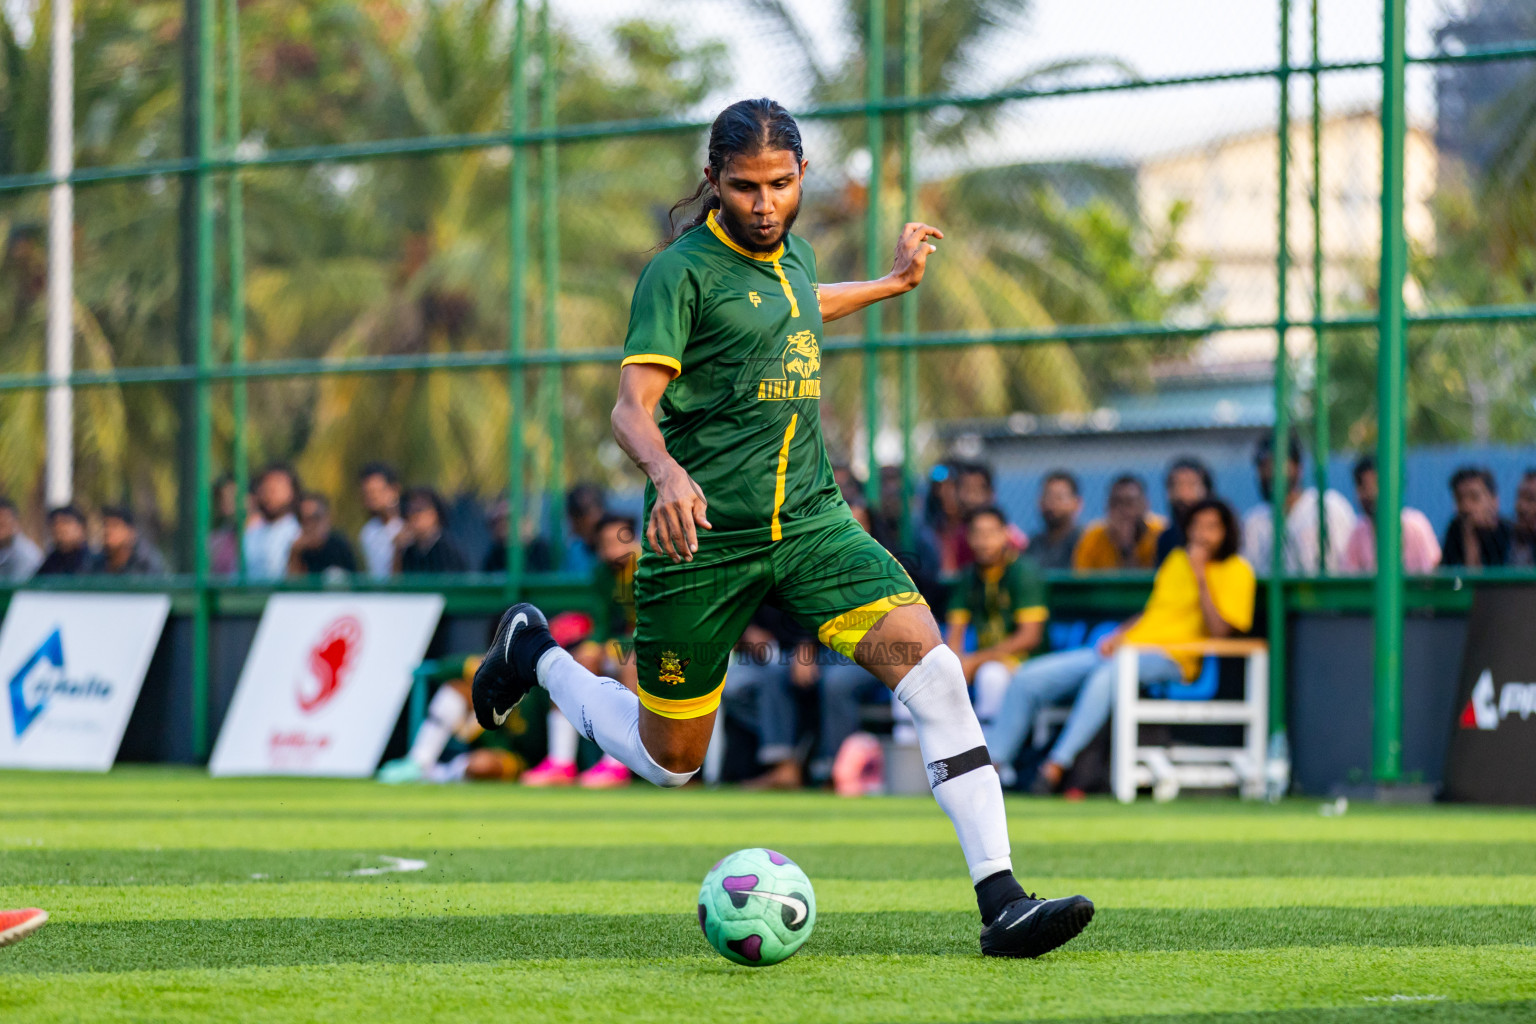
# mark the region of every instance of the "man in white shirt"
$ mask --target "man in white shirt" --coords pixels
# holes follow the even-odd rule
[[[21,530],[16,507],[9,498],[0,497],[0,582],[22,582],[31,578],[42,562],[44,557],[40,548]]]
[[[263,469],[255,481],[256,515],[247,524],[242,540],[247,578],[254,581],[280,580],[286,577],[292,545],[302,530],[293,510],[299,488],[296,473],[285,464],[272,464]]]
[[[1324,495],[1328,541],[1326,559],[1321,558],[1318,493],[1315,488],[1300,489],[1302,455],[1299,443],[1293,434],[1288,443],[1285,498],[1286,526],[1284,565],[1287,574],[1316,576],[1322,563],[1330,575],[1343,570],[1343,552],[1356,523],[1356,515],[1347,498],[1330,488]],[[1271,570],[1273,546],[1273,523],[1270,503],[1266,499],[1245,513],[1242,525],[1242,553],[1259,574],[1266,574]],[[1273,438],[1266,433],[1257,446],[1254,459],[1262,496],[1271,495],[1274,470]]]
[[[367,575],[374,579],[386,579],[394,573],[395,541],[405,523],[400,513],[400,487],[398,475],[390,465],[382,462],[370,462],[363,467],[359,474],[359,483],[363,504],[370,517],[359,532],[359,546],[362,552]]]

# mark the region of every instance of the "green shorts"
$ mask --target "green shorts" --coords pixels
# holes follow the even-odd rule
[[[669,558],[646,549],[641,556],[635,577],[636,627],[634,636],[641,704],[657,714],[674,719],[691,719],[712,713],[719,706],[728,658],[752,616],[764,602],[783,611],[817,634],[822,643],[849,657],[866,632],[891,609],[906,604],[926,604],[900,562],[861,528],[845,507],[810,528],[773,542],[703,544],[692,562],[674,563]]]

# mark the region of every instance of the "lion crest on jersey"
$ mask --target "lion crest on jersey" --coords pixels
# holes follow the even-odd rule
[[[659,681],[674,685],[679,685],[685,682],[683,671],[690,659],[682,659],[674,652],[669,650],[661,652],[660,661]]]
[[[820,374],[821,362],[819,342],[813,330],[803,330],[788,336],[781,357],[782,377],[761,380],[758,396],[759,400],[778,400],[820,397]]]

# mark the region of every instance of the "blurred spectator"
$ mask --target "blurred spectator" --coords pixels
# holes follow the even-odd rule
[[[22,582],[32,577],[43,561],[43,554],[38,545],[22,532],[16,507],[10,499],[0,496],[0,582]]]
[[[239,542],[236,531],[239,496],[237,482],[231,474],[223,474],[214,482],[212,494],[213,526],[208,536],[209,566],[213,574],[223,576],[233,575],[238,571],[239,553]]]
[[[1375,518],[1378,493],[1378,472],[1374,455],[1363,455],[1356,462],[1353,471],[1357,501],[1363,512],[1350,535],[1344,551],[1342,569],[1348,573],[1374,573],[1377,565],[1376,553]],[[1441,549],[1429,519],[1420,510],[1404,507],[1401,511],[1401,539],[1403,567],[1407,573],[1423,574],[1432,572],[1440,563]]]
[[[1449,483],[1455,499],[1457,514],[1447,527],[1443,545],[1442,565],[1474,568],[1503,566],[1509,563],[1515,525],[1500,515],[1496,483],[1491,471],[1484,467],[1463,466],[1453,474]]]
[[[549,538],[541,535],[532,538],[525,545],[524,564],[528,570],[538,572],[559,571],[583,575],[589,574],[598,562],[593,546],[595,525],[606,513],[606,494],[600,486],[590,483],[579,483],[567,491],[565,498],[565,530],[560,563],[556,565],[554,552]],[[485,572],[504,572],[507,565],[505,551],[498,557],[493,546],[482,567]]]
[[[1341,570],[1345,545],[1355,526],[1356,516],[1348,499],[1330,488],[1324,495],[1327,519],[1328,549],[1325,562],[1321,557],[1317,489],[1300,489],[1302,454],[1299,442],[1293,434],[1288,440],[1285,482],[1286,537],[1284,544],[1284,569],[1289,574],[1317,574],[1322,563],[1330,574]],[[1244,557],[1259,571],[1268,572],[1272,565],[1273,543],[1273,516],[1269,498],[1272,493],[1274,474],[1273,435],[1267,434],[1260,439],[1255,451],[1254,463],[1263,500],[1246,513],[1242,524]]]
[[[508,553],[507,548],[510,526],[509,503],[505,497],[495,500],[488,513],[488,519],[492,540],[482,561],[482,572],[494,574],[505,574],[508,567]],[[529,550],[524,567],[536,571],[549,571],[551,567],[548,563],[546,550],[544,553],[547,558],[543,564],[534,565],[532,561],[533,551]]]
[[[963,542],[963,520],[956,489],[956,475],[951,465],[942,463],[932,467],[924,510],[925,530],[938,558],[937,573],[943,577],[951,576],[959,570],[958,553]]]
[[[432,488],[421,486],[408,490],[404,497],[405,526],[397,535],[397,571],[408,574],[424,574],[461,573],[468,570],[468,562],[455,542],[445,532],[446,512],[443,500]]]
[[[405,525],[400,510],[401,491],[398,476],[392,466],[382,462],[371,462],[364,465],[359,473],[359,485],[363,505],[369,517],[360,530],[358,540],[367,575],[374,579],[387,579],[394,571],[395,539]]]
[[[1149,569],[1154,566],[1158,537],[1165,527],[1163,519],[1149,511],[1145,486],[1139,477],[1125,473],[1111,482],[1105,518],[1090,525],[1083,533],[1073,554],[1073,568],[1078,571],[1129,569]]]
[[[814,686],[818,676],[815,639],[791,617],[765,603],[752,617],[731,657],[722,696],[725,713],[758,735],[757,761],[766,767],[766,772],[744,784],[749,789],[791,789],[801,787],[803,779],[796,744],[798,733],[796,702],[792,688]]]
[[[1515,501],[1515,519],[1509,564],[1513,566],[1530,567],[1536,564],[1536,468],[1526,470],[1518,486]]]
[[[357,563],[352,549],[344,537],[332,527],[330,502],[324,496],[314,493],[306,493],[299,500],[300,535],[292,546],[289,563],[289,575],[297,577],[312,575],[321,575],[333,578],[342,578],[357,571]]]
[[[1184,518],[1194,505],[1214,494],[1214,485],[1211,472],[1203,461],[1193,456],[1184,456],[1175,460],[1169,467],[1165,475],[1165,488],[1169,511],[1169,521],[1166,529],[1158,536],[1155,563],[1159,567],[1174,549],[1183,546],[1185,541]]]
[[[1173,552],[1156,574],[1151,595],[1142,613],[1126,622],[1094,646],[1031,659],[1014,674],[1003,706],[984,735],[993,762],[1006,767],[1017,757],[1040,709],[1073,697],[1073,707],[1065,727],[1041,767],[1035,790],[1053,791],[1082,748],[1090,742],[1110,716],[1114,686],[1114,653],[1122,642],[1149,647],[1245,633],[1251,627],[1256,583],[1252,567],[1237,553],[1240,541],[1234,512],[1220,499],[1205,499],[1188,511],[1186,546]],[[1139,677],[1142,685],[1195,679],[1203,661],[1198,655],[1168,655],[1156,650],[1142,650],[1139,655]]]
[[[968,542],[977,558],[956,583],[953,600],[947,614],[946,643],[960,655],[967,680],[975,685],[978,706],[986,706],[990,717],[1013,670],[1028,652],[1039,646],[1048,614],[1045,604],[1044,585],[1032,560],[1021,558],[1008,540],[1006,515],[996,505],[973,510],[967,518]],[[967,630],[974,630],[975,647],[967,653]]]
[[[888,546],[900,543],[903,524],[910,514],[904,499],[904,488],[903,469],[900,465],[885,465],[880,467],[879,505],[872,513],[871,533]]]
[[[95,571],[97,560],[87,543],[85,518],[79,508],[73,505],[65,505],[51,510],[48,514],[48,522],[52,543],[46,556],[37,570],[36,575],[76,575]]]
[[[167,569],[160,553],[140,536],[131,510],[121,506],[107,506],[102,511],[102,550],[98,562],[98,571],[115,575],[163,575]]]
[[[295,472],[286,464],[274,463],[263,469],[254,481],[255,513],[247,522],[243,537],[246,576],[252,580],[273,581],[282,579],[287,573],[291,549],[301,529],[293,508],[300,487]]]
[[[566,514],[569,527],[561,570],[567,572],[590,573],[597,563],[595,548],[597,523],[606,515],[606,493],[600,486],[590,483],[579,483],[568,491],[566,498]]]
[[[1072,568],[1073,555],[1083,533],[1079,524],[1082,502],[1077,478],[1067,470],[1059,469],[1046,475],[1042,482],[1039,497],[1039,510],[1044,528],[1030,539],[1029,552],[1042,570],[1067,570]]]

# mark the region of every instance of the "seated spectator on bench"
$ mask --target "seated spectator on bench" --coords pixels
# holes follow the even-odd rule
[[[140,536],[131,510],[122,506],[108,506],[102,510],[103,544],[98,566],[100,572],[112,575],[163,575],[166,571],[166,565],[159,551]]]
[[[1515,525],[1501,515],[1495,478],[1489,468],[1478,466],[1463,466],[1454,473],[1450,481],[1457,514],[1448,525],[1444,536],[1442,566],[1461,566],[1471,569],[1505,566],[1509,563]]]
[[[48,512],[47,520],[52,542],[49,550],[36,572],[37,576],[86,574],[96,571],[100,559],[88,544],[84,514],[78,507],[71,504],[54,508]]]
[[[1043,581],[1034,562],[1026,556],[1020,556],[1010,540],[1006,515],[995,505],[974,510],[967,516],[967,542],[975,558],[956,583],[946,621],[946,642],[959,656],[968,682],[972,683],[977,715],[984,724],[996,713],[1014,670],[1028,653],[1039,646],[1049,614],[1045,605]],[[966,652],[967,629],[974,629],[975,648]]]
[[[0,582],[23,582],[31,578],[43,561],[43,552],[21,529],[17,508],[9,498],[0,497]]]
[[[1110,717],[1115,685],[1114,651],[1123,643],[1152,646],[1194,641],[1246,632],[1252,625],[1255,584],[1254,569],[1238,553],[1239,535],[1234,512],[1219,499],[1207,499],[1190,508],[1186,521],[1187,545],[1172,552],[1155,577],[1152,594],[1141,614],[1124,623],[1095,646],[1031,659],[1015,673],[1000,711],[984,732],[993,762],[1009,766],[1018,755],[1040,709],[1073,698],[1072,711],[1061,734],[1042,765],[1034,787],[1036,792],[1055,792],[1065,771]],[[1152,649],[1139,653],[1139,678],[1142,684],[1189,681],[1199,674],[1202,658],[1192,654],[1167,655]]]
[[[1152,569],[1155,563],[1158,537],[1165,528],[1164,519],[1149,511],[1145,485],[1137,476],[1126,474],[1118,477],[1111,483],[1105,517],[1089,526],[1082,535],[1073,554],[1073,568],[1077,571]]]
[[[1518,485],[1515,502],[1515,516],[1509,565],[1523,567],[1536,566],[1536,469],[1527,469]]]
[[[1343,567],[1344,572],[1366,574],[1376,572],[1375,518],[1379,489],[1377,466],[1373,455],[1363,455],[1356,462],[1353,471],[1357,500],[1364,514],[1357,520],[1344,550]],[[1400,512],[1401,550],[1404,571],[1411,574],[1423,574],[1433,572],[1440,562],[1441,548],[1429,519],[1420,510],[1404,506]]]
[[[468,562],[455,542],[446,533],[446,507],[441,497],[430,487],[414,487],[405,497],[406,525],[395,537],[398,571],[403,574],[431,573],[435,574],[468,572]]]
[[[290,550],[289,575],[295,577],[318,575],[333,579],[345,579],[348,575],[357,571],[357,562],[351,546],[339,532],[333,529],[329,499],[317,493],[305,493],[298,502],[301,531]]]

